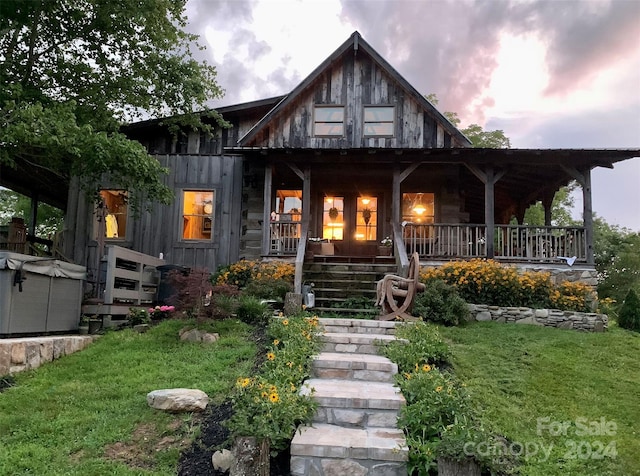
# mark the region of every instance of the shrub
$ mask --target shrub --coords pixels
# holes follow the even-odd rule
[[[251,324],[260,324],[265,322],[268,317],[269,311],[269,305],[260,299],[254,296],[248,295],[243,295],[239,298],[236,311],[238,318],[242,321]]]
[[[191,318],[195,318],[200,322],[206,318],[205,305],[210,301],[213,287],[210,281],[211,274],[205,269],[201,268],[194,268],[188,273],[184,273],[177,270],[170,271],[167,275],[167,279],[172,288],[175,290],[175,294],[168,299],[171,304],[175,305],[176,310],[181,311],[184,317]]]
[[[467,261],[457,261],[448,263],[438,268],[428,268],[421,270],[420,278],[423,283],[439,278],[449,285],[455,286],[462,298],[468,303],[483,304],[498,306],[524,306],[536,308],[544,308],[553,307],[563,310],[590,312],[591,306],[595,299],[595,294],[590,286],[578,282],[574,283],[565,282],[553,287],[549,273],[528,271],[521,273],[515,267],[503,265],[494,260],[480,259],[474,259]]]
[[[630,289],[625,298],[619,312],[618,321],[619,326],[629,330],[640,332],[640,301],[634,289]]]
[[[212,283],[220,285],[227,284],[236,286],[246,293],[265,299],[284,299],[285,294],[293,289],[295,268],[292,263],[276,261],[258,261],[242,260],[227,266],[221,267],[212,277]]]
[[[149,311],[144,308],[129,308],[129,313],[128,311],[127,318],[130,325],[134,325],[147,324],[151,321],[151,317]]]
[[[436,327],[432,324],[421,322],[402,324],[396,328],[396,336],[409,341],[394,340],[383,348],[384,355],[397,364],[400,372],[411,372],[414,368],[427,364],[431,365],[445,363],[449,357],[449,352],[448,347],[439,334]]]
[[[252,436],[260,440],[268,440],[272,450],[281,450],[288,446],[298,426],[304,423],[310,423],[318,405],[312,398],[312,388],[301,392],[300,387],[309,374],[313,355],[318,351],[320,344],[317,334],[318,318],[301,315],[287,318],[276,319],[268,326],[267,333],[273,343],[267,348],[266,359],[261,366],[257,376],[238,379],[232,399],[235,413],[226,424],[230,430],[232,437],[245,436]]]
[[[433,279],[425,282],[425,290],[417,295],[413,310],[413,314],[421,317],[426,320],[447,325],[457,325],[467,319],[470,314],[467,304],[460,296],[456,288],[447,284],[443,281],[438,279]]]

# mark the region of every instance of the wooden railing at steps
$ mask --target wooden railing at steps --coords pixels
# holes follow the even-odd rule
[[[153,303],[156,299],[157,288],[159,283],[159,278],[156,267],[167,264],[165,260],[161,259],[115,245],[106,245],[106,277],[104,291],[104,305],[119,304],[144,305]]]

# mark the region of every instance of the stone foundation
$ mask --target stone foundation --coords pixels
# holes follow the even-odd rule
[[[73,335],[71,336],[58,336],[0,339],[0,376],[19,372],[36,368],[45,363],[84,349],[95,340],[96,336],[87,336]]]
[[[529,324],[567,329],[572,329],[591,332],[604,332],[608,327],[608,316],[604,314],[578,312],[572,311],[563,311],[555,309],[534,309],[526,307],[503,307],[473,304],[469,304],[469,308],[471,313],[471,320],[480,321],[493,321],[506,323]]]

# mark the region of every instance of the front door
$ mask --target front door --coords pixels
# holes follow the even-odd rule
[[[345,256],[373,256],[377,254],[377,245],[379,240],[380,212],[381,202],[377,196],[372,195],[350,194],[345,193],[326,195],[323,200],[322,219],[322,237],[334,244],[334,254]]]

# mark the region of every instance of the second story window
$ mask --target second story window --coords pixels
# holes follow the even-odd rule
[[[364,109],[364,136],[371,137],[392,137],[394,134],[394,106],[366,106]]]
[[[317,105],[314,110],[314,136],[344,136],[344,106],[323,106]]]

